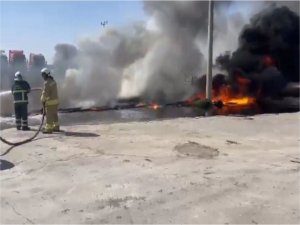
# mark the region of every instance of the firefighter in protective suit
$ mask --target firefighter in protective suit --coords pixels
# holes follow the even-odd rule
[[[51,76],[50,75],[50,71],[46,68],[45,68],[41,70],[41,74],[45,82],[44,81],[44,86],[41,98],[41,100],[45,108],[46,120],[46,124],[44,130],[43,128],[43,133],[51,133],[54,131],[58,131],[60,130],[59,126],[58,117],[58,107],[59,103],[57,89],[57,85],[53,77]]]
[[[16,122],[16,126],[17,130],[31,130],[28,126],[28,93],[30,93],[31,89],[29,83],[24,80],[20,72],[18,70],[15,74],[14,83],[12,86],[11,90],[13,95],[14,101],[15,114]]]

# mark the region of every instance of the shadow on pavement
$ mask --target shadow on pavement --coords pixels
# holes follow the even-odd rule
[[[0,159],[0,169],[1,171],[4,170],[10,169],[14,167],[14,164],[8,161]]]
[[[64,131],[60,131],[62,132],[66,135],[65,136],[82,137],[98,137],[101,136],[95,133],[81,132],[76,132]]]

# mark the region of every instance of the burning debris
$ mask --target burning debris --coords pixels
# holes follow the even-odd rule
[[[256,15],[252,18],[250,24],[245,26],[240,35],[238,49],[231,54],[227,53],[219,56],[216,60],[218,66],[227,72],[228,76],[221,74],[217,74],[213,79],[213,102],[221,101],[224,106],[235,106],[238,110],[245,107],[252,108],[258,107],[266,98],[280,98],[288,89],[292,92],[291,86],[287,84],[290,82],[299,82],[299,15],[293,12],[286,7],[274,8],[273,7],[264,10]],[[201,91],[188,100],[191,103],[200,99],[204,99],[204,95]],[[205,75],[198,80],[198,86],[200,90],[206,85]]]
[[[153,103],[148,106],[150,109],[157,110],[163,107],[161,106],[163,105],[155,104],[157,103]]]

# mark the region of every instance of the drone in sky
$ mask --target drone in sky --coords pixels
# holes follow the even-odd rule
[[[108,23],[108,21],[102,21],[101,24],[101,26],[105,27]]]

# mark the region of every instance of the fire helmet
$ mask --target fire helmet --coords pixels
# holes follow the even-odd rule
[[[50,75],[50,71],[46,68],[44,68],[41,70],[41,74],[43,74]]]
[[[17,71],[15,74],[15,76],[14,80],[22,80],[22,76],[20,72],[21,71]]]

